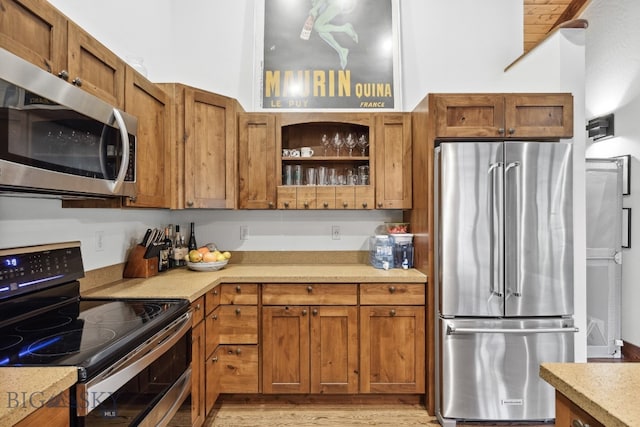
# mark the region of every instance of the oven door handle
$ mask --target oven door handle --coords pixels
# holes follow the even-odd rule
[[[192,327],[191,317],[192,313],[188,311],[138,347],[115,363],[111,367],[85,383],[79,383],[77,387],[77,410],[78,416],[85,416],[95,408],[108,399],[115,398],[114,393],[121,387],[161,356],[182,338]]]

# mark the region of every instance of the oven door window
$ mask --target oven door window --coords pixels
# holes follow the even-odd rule
[[[139,424],[149,416],[154,410],[158,411],[157,407],[162,398],[172,393],[169,390],[176,389],[190,367],[191,361],[191,333],[187,332],[177,343],[150,365],[90,412],[87,416],[80,419],[78,424],[82,426],[134,426]]]
[[[0,93],[4,94],[0,111],[0,157],[5,160],[52,171],[92,178],[114,180],[117,176],[122,161],[123,147],[121,135],[117,128],[69,109],[0,79]]]

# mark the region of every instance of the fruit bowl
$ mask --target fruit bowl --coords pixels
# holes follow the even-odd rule
[[[195,271],[216,271],[222,269],[228,263],[228,259],[223,261],[211,262],[199,262],[195,263],[191,262],[187,262],[188,268]]]

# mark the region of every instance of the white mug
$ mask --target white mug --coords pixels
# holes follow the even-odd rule
[[[309,157],[313,156],[314,152],[310,147],[301,147],[300,151],[301,155],[301,157]]]

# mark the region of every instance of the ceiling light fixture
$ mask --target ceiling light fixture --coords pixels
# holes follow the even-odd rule
[[[609,115],[598,117],[588,121],[586,128],[589,137],[596,141],[614,136],[614,114],[609,114]]]

